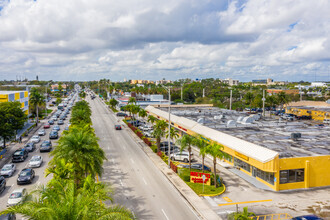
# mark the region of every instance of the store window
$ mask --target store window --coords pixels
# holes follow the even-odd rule
[[[234,165],[243,169],[249,172],[251,172],[251,166],[247,163],[237,158],[234,158]]]
[[[252,167],[252,175],[261,179],[273,185],[274,185],[274,173],[268,172],[263,171],[255,167]]]
[[[280,171],[280,184],[290,183],[297,182],[303,182],[304,180],[304,169],[295,169],[293,170],[284,170]]]

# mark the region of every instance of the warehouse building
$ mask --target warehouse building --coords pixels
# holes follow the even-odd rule
[[[25,114],[28,115],[29,107],[29,98],[28,91],[0,91],[0,102],[17,101],[21,103],[21,107]]]
[[[298,102],[293,102],[288,104],[285,109],[286,111],[284,112],[293,114],[297,116],[309,116],[314,120],[322,121],[325,119],[330,119],[330,104],[325,102],[317,101],[302,101]]]
[[[200,107],[196,106],[190,107],[182,105],[183,106],[172,106],[171,115],[171,125],[178,129],[181,135],[185,134],[192,135],[199,134],[209,142],[216,142],[224,146],[224,152],[228,153],[231,157],[225,161],[233,167],[257,180],[268,188],[277,191],[330,186],[330,126],[320,127],[307,124],[308,122],[297,121],[291,122],[278,121],[274,119],[263,120],[257,115],[253,115],[249,116],[245,113],[210,107]],[[162,107],[148,106],[146,109],[149,114],[153,115],[159,119],[168,121],[168,108]]]

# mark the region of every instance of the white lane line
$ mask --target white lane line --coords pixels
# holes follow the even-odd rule
[[[162,209],[161,209],[166,219],[169,220],[169,219],[166,214],[164,210]]]
[[[121,185],[122,187],[123,185],[123,183],[121,179],[119,180]]]
[[[147,184],[147,183],[145,179],[143,178],[142,179],[144,182],[146,186]]]
[[[108,146],[108,150],[110,150],[110,146]]]
[[[115,164],[115,162],[113,158],[112,159],[112,163]]]
[[[130,159],[133,164],[135,163],[133,159],[132,158]]]

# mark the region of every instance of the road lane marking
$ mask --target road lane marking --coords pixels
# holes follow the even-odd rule
[[[166,219],[169,220],[169,219],[166,214],[164,210],[162,209],[161,209]]]
[[[223,197],[224,200],[228,202],[232,202],[232,200],[231,199],[227,197]]]
[[[272,201],[270,198],[269,200],[265,200],[251,201],[240,202],[230,203],[218,204],[218,206],[234,205],[239,204],[255,203],[262,202],[268,202]]]
[[[121,185],[122,187],[123,185],[123,183],[121,179],[119,180]]]
[[[143,178],[142,179],[144,182],[146,186],[147,184],[147,183],[145,179]]]
[[[112,159],[112,163],[115,164],[113,157]]]
[[[133,164],[135,163],[133,159],[131,157],[130,161],[131,160]]]

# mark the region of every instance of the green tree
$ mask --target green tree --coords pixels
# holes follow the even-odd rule
[[[252,212],[248,212],[248,207],[244,207],[243,210],[243,212],[235,213],[234,218],[236,220],[248,220],[252,219],[249,217],[253,216],[257,216]]]
[[[157,150],[158,153],[160,150],[160,143],[161,139],[165,134],[165,130],[167,126],[167,123],[163,120],[158,120],[154,126],[153,136],[156,138]]]
[[[282,91],[277,94],[277,98],[278,104],[282,105],[281,106],[281,110],[282,110],[284,105],[286,104],[290,101],[289,96],[284,92]]]
[[[112,204],[108,206],[101,202],[107,200],[111,201],[113,200],[109,193],[111,191],[107,186],[102,183],[95,183],[94,179],[89,175],[84,181],[82,187],[78,189],[73,180],[69,180],[55,179],[45,187],[40,187],[32,192],[24,203],[19,205],[9,207],[7,210],[1,212],[0,214],[14,213],[19,214],[30,219],[41,220],[64,220],[79,219],[83,220],[110,219],[132,219],[134,217],[130,211],[120,206]]]
[[[27,118],[21,108],[21,104],[18,102],[2,102],[4,103],[0,103],[0,135],[3,139],[3,148],[7,147],[6,146],[6,141],[11,139],[12,137],[16,135],[17,131],[18,130],[23,128]]]
[[[142,109],[141,107],[138,113],[139,115],[139,117],[144,118],[148,115],[147,114],[146,110]]]
[[[118,101],[116,99],[112,98],[111,98],[109,102],[109,103],[112,109],[113,108],[114,109],[118,103]]]
[[[179,139],[178,139],[176,143],[180,146],[180,150],[181,152],[187,148],[187,149],[189,153],[189,169],[191,172],[191,156],[192,146],[194,143],[195,137],[188,135],[184,135]]]
[[[202,156],[202,172],[204,172],[204,165],[205,157],[207,152],[206,151],[208,144],[205,139],[201,135],[197,135],[194,140],[194,142],[193,140],[194,145],[198,147],[200,152],[199,153],[200,156]]]
[[[153,124],[156,122],[157,118],[152,115],[149,115],[147,120],[149,120],[147,121]]]
[[[247,92],[244,97],[246,104],[249,105],[250,110],[251,112],[251,105],[254,98],[254,96],[252,92]]]
[[[64,159],[66,163],[72,163],[74,168],[74,174],[75,182],[78,186],[82,178],[90,174],[93,178],[97,175],[102,176],[102,170],[103,160],[106,159],[104,151],[99,147],[98,142],[98,138],[94,134],[94,130],[88,126],[90,125],[86,125],[83,127],[75,126],[71,126],[68,134],[61,137],[58,142],[58,146],[50,154],[55,157],[51,161],[51,165],[56,165],[57,161]]]
[[[30,93],[30,97],[29,102],[36,107],[36,114],[37,116],[36,123],[38,126],[39,116],[39,105],[41,105],[45,103],[45,99],[44,98],[39,92],[36,88],[32,88]]]
[[[224,147],[223,146],[216,143],[212,143],[208,145],[207,145],[206,149],[206,153],[210,154],[213,158],[214,172],[214,180],[215,188],[217,188],[216,173],[216,166],[217,162],[216,159],[219,158],[221,160],[225,158],[229,158],[228,154],[227,154],[224,152],[223,151]],[[220,174],[219,175],[220,177]]]
[[[167,128],[166,134],[166,138],[170,137],[168,136],[170,135],[171,140],[175,141],[175,138],[176,140],[179,136],[179,134],[178,130],[172,127],[170,129],[170,133]]]
[[[130,97],[128,101],[128,104],[135,104],[136,102],[136,98],[134,97]]]
[[[133,116],[134,121],[135,119],[135,115],[139,113],[140,109],[141,109],[140,106],[133,104],[131,104],[131,112]]]

